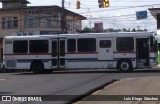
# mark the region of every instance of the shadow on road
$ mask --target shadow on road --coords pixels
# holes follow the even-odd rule
[[[0,95],[8,94],[12,94],[14,92],[0,92]]]
[[[15,75],[36,75],[51,74],[77,74],[90,73],[90,74],[94,73],[92,74],[97,73],[160,73],[160,69],[143,69],[139,70],[140,69],[136,70],[135,70],[131,72],[122,72],[114,70],[115,71],[107,70],[66,70],[58,71],[54,71],[51,73],[36,74],[34,74],[31,72],[19,72],[17,73],[18,72],[14,73],[11,74]]]

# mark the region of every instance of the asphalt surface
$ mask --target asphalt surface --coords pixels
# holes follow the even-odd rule
[[[94,89],[96,89],[102,86],[106,85],[110,82],[123,79],[129,78],[150,77],[155,76],[159,77],[160,75],[160,71],[159,69],[156,69],[152,70],[147,71],[147,70],[136,71],[129,73],[122,73],[115,71],[111,71],[105,70],[101,71],[97,70],[91,71],[67,71],[55,72],[51,74],[40,74],[36,75],[31,73],[0,73],[0,94],[3,95],[68,95],[77,95],[79,96],[91,93],[95,91]],[[69,101],[47,101],[49,102],[43,101],[45,102],[0,102],[0,103],[4,104],[6,103],[13,104],[59,104],[72,103]]]
[[[159,84],[160,77],[158,76],[148,76],[150,77],[145,77],[129,78],[123,79],[103,88],[104,89],[99,90],[84,98],[80,101],[75,104],[160,104],[160,82]]]

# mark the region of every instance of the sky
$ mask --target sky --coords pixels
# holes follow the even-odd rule
[[[157,27],[156,26],[156,21],[151,15],[148,10],[148,8],[154,8],[159,7],[160,9],[160,0],[109,0],[110,2],[110,6],[107,8],[99,8],[98,5],[98,0],[79,0],[81,3],[81,7],[80,9],[76,9],[76,1],[78,0],[65,0],[65,8],[69,10],[77,13],[86,17],[87,17],[87,20],[83,21],[82,22],[83,27],[93,27],[95,22],[103,22],[104,29],[111,28],[120,29],[125,28],[129,29],[130,28],[132,30],[134,28],[146,29],[150,31],[156,31]],[[27,0],[32,3],[27,5],[30,6],[39,6],[56,5],[61,6],[61,4],[62,0]],[[147,19],[140,20],[136,20],[136,11],[144,11],[142,10],[147,10],[147,15],[148,15]]]

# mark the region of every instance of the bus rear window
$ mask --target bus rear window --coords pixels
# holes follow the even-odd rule
[[[29,46],[30,53],[48,53],[48,41],[46,40],[32,40],[29,42],[30,48]]]
[[[27,53],[28,51],[28,42],[26,41],[14,41],[13,44],[13,52],[16,53]]]
[[[133,51],[134,49],[134,41],[133,37],[118,37],[116,41],[116,45],[117,51]]]

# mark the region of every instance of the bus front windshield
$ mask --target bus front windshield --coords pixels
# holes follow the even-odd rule
[[[150,51],[153,52],[157,52],[158,45],[157,47],[157,41],[154,36],[150,36]]]

